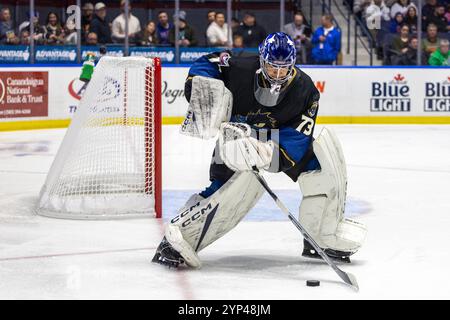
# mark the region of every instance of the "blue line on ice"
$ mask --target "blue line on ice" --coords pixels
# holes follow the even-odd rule
[[[249,221],[283,221],[288,220],[267,194],[264,194],[263,196],[253,209],[249,213],[244,220]],[[197,191],[189,190],[163,190],[163,204],[164,220],[167,221],[175,216],[177,211],[182,207],[190,196]],[[293,214],[297,215],[299,206],[301,201],[301,193],[296,190],[274,190],[284,204],[290,209]],[[370,204],[363,200],[351,198],[347,199],[346,212],[346,216],[351,217],[366,213],[370,211]]]

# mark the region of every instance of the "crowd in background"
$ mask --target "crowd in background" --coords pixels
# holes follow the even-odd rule
[[[353,8],[355,14],[367,22],[367,28],[374,40],[378,58],[383,60],[383,65],[417,65],[418,46],[422,45],[421,65],[449,65],[450,13],[450,0],[425,0],[422,8],[421,30],[419,30],[419,23],[417,1],[405,0],[346,0]],[[418,32],[422,33],[422,41],[419,45]],[[378,28],[370,28],[379,22]]]
[[[423,48],[422,64],[440,65],[448,64],[450,21],[450,0],[427,0],[422,9],[422,30],[418,30],[418,7],[412,0],[344,0],[352,9],[354,14],[367,23],[367,30],[373,39],[378,58],[386,65],[417,65],[417,48],[420,44]],[[258,23],[254,14],[250,12],[244,13],[242,21],[231,18],[231,36],[228,35],[229,30],[225,13],[211,10],[207,14],[207,28],[199,32],[190,25],[186,11],[179,11],[178,17],[171,16],[165,11],[159,11],[153,20],[144,24],[134,15],[130,4],[129,8],[128,31],[130,45],[142,46],[173,46],[177,43],[182,47],[194,47],[198,45],[200,37],[204,37],[201,42],[213,47],[256,48],[268,34],[262,24]],[[308,22],[302,12],[295,12],[292,21],[285,25],[282,30],[291,36],[297,49],[297,64],[330,64],[339,63],[341,48],[341,31],[335,26],[333,17],[329,15],[322,16],[320,25],[314,29]],[[85,45],[122,44],[125,38],[125,1],[121,1],[121,14],[112,19],[108,14],[108,9],[104,2],[86,3],[82,6],[81,32],[81,43]],[[34,42],[39,45],[76,45],[78,34],[73,20],[68,20],[64,23],[55,12],[48,13],[43,24],[38,12],[33,13],[34,28]],[[0,44],[25,45],[30,44],[30,24],[29,19],[16,26],[12,18],[11,11],[6,7],[1,9],[0,22]],[[417,32],[424,31],[422,43],[418,43]],[[179,23],[178,39],[175,33],[175,20]],[[382,23],[379,27],[369,28],[378,21]]]
[[[186,11],[179,11],[179,17],[171,16],[165,11],[158,11],[155,21],[150,21],[141,27],[141,21],[133,14],[131,5],[129,5],[128,31],[130,44],[140,46],[174,46],[177,42],[182,47],[194,47],[198,45],[200,37],[204,37],[205,43],[212,47],[257,48],[268,33],[263,26],[256,21],[255,15],[251,12],[246,12],[241,22],[235,18],[231,18],[231,26],[232,36],[228,35],[229,30],[225,13],[211,10],[207,14],[207,28],[200,33],[190,26]],[[322,18],[322,24],[314,32],[301,12],[296,12],[292,22],[285,25],[283,29],[294,39],[298,53],[297,63],[322,64],[331,64],[336,62],[340,51],[340,31],[334,26],[332,17],[327,15]],[[92,3],[88,2],[83,5],[81,21],[81,44],[86,45],[122,44],[125,38],[125,1],[121,1],[121,14],[111,20],[108,14],[108,7],[102,2]],[[73,19],[63,23],[56,12],[49,12],[43,25],[38,12],[34,12],[33,16],[34,26],[34,42],[38,45],[56,45],[60,44],[73,45],[77,44],[77,32]],[[9,8],[1,8],[0,35],[0,44],[25,45],[30,44],[30,31],[29,14],[27,20],[16,27]],[[177,40],[175,36],[175,21],[179,21],[179,31]]]

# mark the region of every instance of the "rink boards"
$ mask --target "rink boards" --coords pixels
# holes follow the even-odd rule
[[[304,67],[303,70],[312,78],[321,94],[318,123],[363,124],[450,124],[450,73],[448,68],[429,68],[337,67]],[[42,66],[18,67],[12,66],[0,68],[0,130],[13,130],[62,127],[67,127],[80,101],[83,82],[79,81],[80,66]],[[163,124],[180,124],[188,107],[184,96],[184,81],[188,72],[188,67],[168,67],[163,67],[162,100]]]

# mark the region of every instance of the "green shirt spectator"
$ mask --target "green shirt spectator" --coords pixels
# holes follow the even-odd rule
[[[448,40],[445,39],[440,41],[440,45],[438,50],[437,50],[430,56],[429,60],[429,64],[432,66],[449,66],[450,64],[450,54],[449,50],[450,44]]]

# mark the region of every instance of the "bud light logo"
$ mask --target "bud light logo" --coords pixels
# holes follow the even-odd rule
[[[397,74],[391,82],[376,82],[372,83],[371,112],[409,112],[411,109],[410,88],[405,79],[401,74]]]
[[[450,76],[445,81],[441,82],[425,82],[425,88],[424,111],[427,112],[450,112]]]

